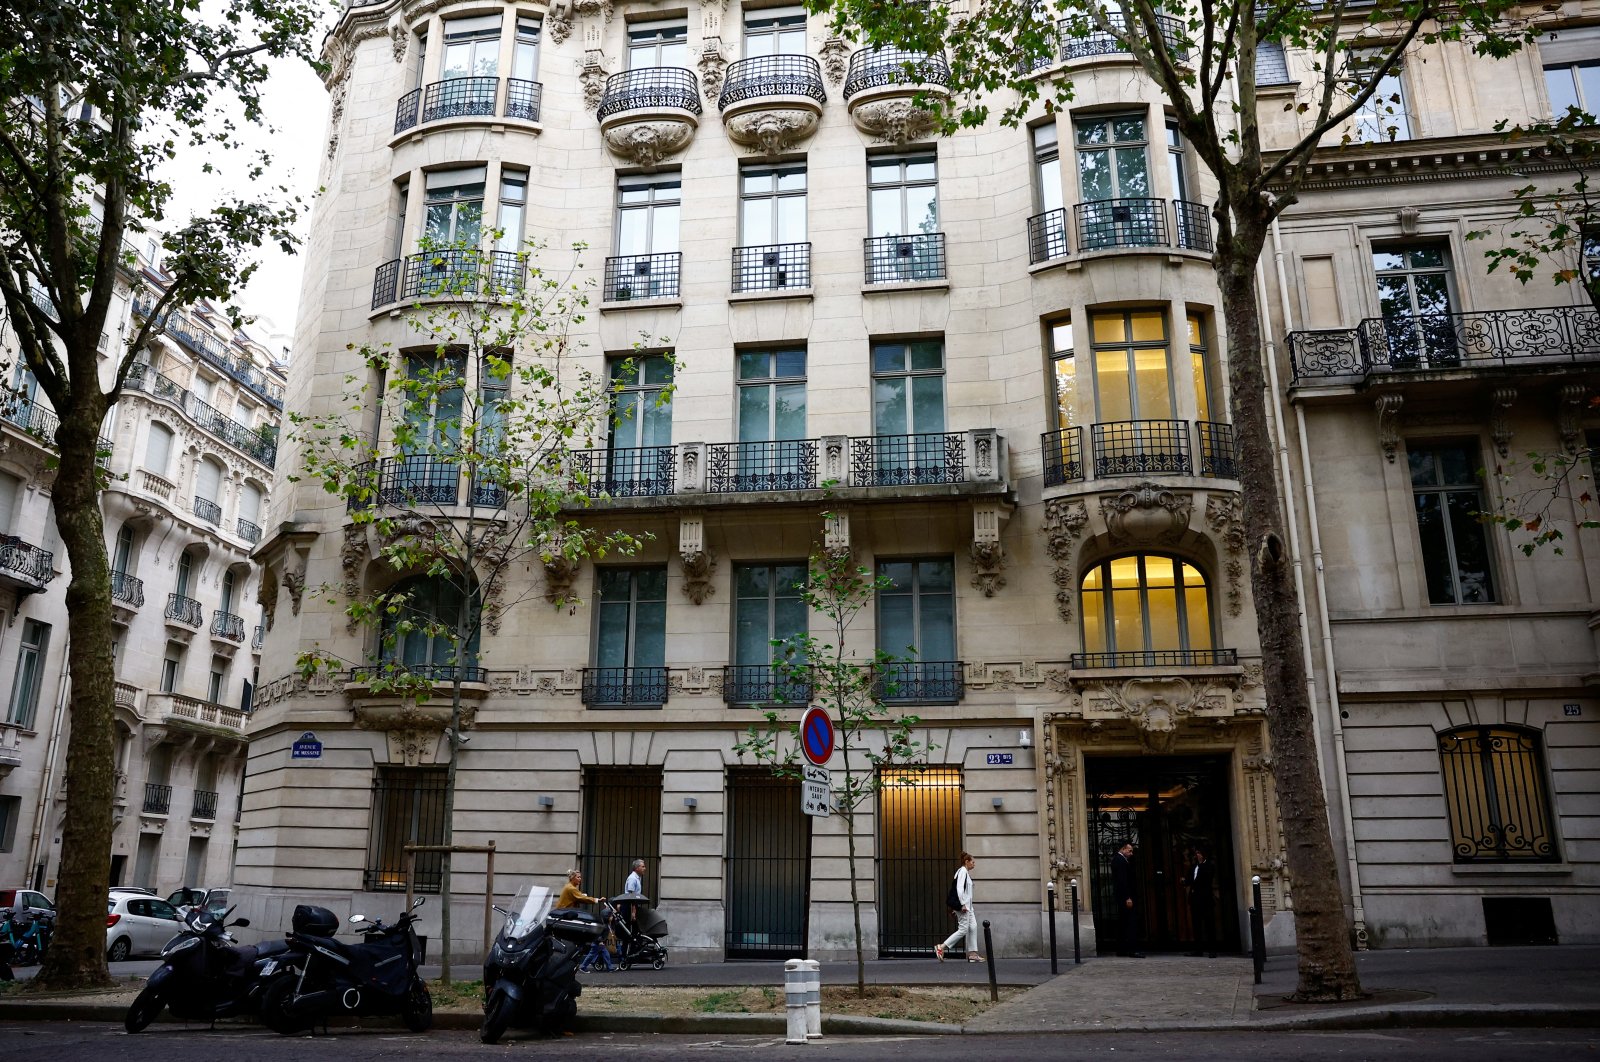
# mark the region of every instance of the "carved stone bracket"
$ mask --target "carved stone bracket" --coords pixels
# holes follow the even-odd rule
[[[1064,621],[1071,622],[1073,618],[1074,586],[1073,563],[1079,537],[1087,525],[1089,518],[1087,507],[1081,499],[1056,499],[1046,503],[1042,531],[1046,537],[1046,551],[1053,561],[1053,580],[1057,588],[1055,596],[1059,614]]]
[[[572,11],[570,3],[563,3],[557,0],[550,8],[544,19],[544,26],[554,44],[559,45],[570,36],[572,29]]]
[[[579,74],[579,80],[583,90],[586,107],[591,110],[598,109],[604,94],[604,85],[609,74],[606,68],[604,53],[597,49],[586,50],[584,64]]]
[[[540,557],[545,583],[545,600],[553,605],[568,604],[574,600],[576,583],[581,565],[579,561],[566,556],[559,541],[555,541],[540,549]]]
[[[680,534],[679,553],[684,572],[682,591],[695,605],[699,605],[715,591],[713,577],[716,567],[716,556],[705,547],[705,527],[703,513],[685,513],[680,518]]]
[[[971,557],[973,572],[971,583],[987,597],[992,597],[998,589],[1007,584],[1003,573],[1005,554],[1001,539],[1001,529],[1009,513],[999,504],[979,504],[973,508],[973,541],[971,547]]]
[[[341,552],[341,566],[346,578],[354,580],[360,575],[363,562],[368,554],[368,545],[367,524],[352,524],[345,527]]]
[[[1517,388],[1507,386],[1494,388],[1491,394],[1491,406],[1490,413],[1491,435],[1501,459],[1509,457],[1509,449],[1514,433],[1510,415],[1511,409],[1517,397]]]
[[[1152,482],[1143,482],[1112,497],[1101,498],[1100,512],[1112,540],[1119,542],[1174,542],[1188,530],[1194,497],[1188,494],[1177,494]]]
[[[1403,405],[1403,396],[1397,393],[1386,393],[1378,396],[1375,400],[1374,405],[1378,419],[1378,437],[1387,461],[1394,464],[1399,441],[1400,412]]]
[[[1582,415],[1588,390],[1587,384],[1579,383],[1567,383],[1560,387],[1556,419],[1559,433],[1563,446],[1568,453],[1576,453],[1580,447],[1582,434]]]
[[[610,151],[631,164],[649,170],[688,145],[696,129],[693,120],[663,119],[664,120],[620,122],[603,130],[603,138]]]
[[[861,104],[850,109],[851,116],[858,129],[872,137],[879,143],[902,147],[911,142],[928,138],[937,129],[933,114],[913,106],[910,98],[895,98]]]
[[[806,107],[780,108],[767,107],[724,115],[725,127],[730,139],[763,155],[772,161],[793,150],[794,146],[814,132],[820,122],[820,110]]]
[[[696,61],[703,93],[708,103],[715,104],[719,96],[727,63],[722,51],[721,37],[709,36],[702,40],[700,53]]]
[[[825,516],[824,527],[824,548],[832,557],[847,556],[851,551],[850,524],[850,515],[848,509],[842,507],[830,512]]]
[[[1205,516],[1210,529],[1223,546],[1226,557],[1224,568],[1228,581],[1227,597],[1229,615],[1237,617],[1242,613],[1242,586],[1244,570],[1243,560],[1246,542],[1246,536],[1242,524],[1242,510],[1239,497],[1228,494],[1212,493],[1207,496]]]
[[[819,50],[819,62],[829,81],[835,86],[840,85],[846,76],[851,48],[848,42],[839,37],[831,37],[824,41]]]

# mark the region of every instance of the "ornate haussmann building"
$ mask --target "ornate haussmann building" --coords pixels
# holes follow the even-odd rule
[[[581,609],[522,604],[485,622],[466,676],[470,743],[459,753],[454,840],[497,847],[496,884],[583,867],[590,890],[615,893],[635,856],[671,923],[674,955],[697,958],[842,954],[852,939],[842,820],[803,817],[797,789],[740,760],[732,747],[774,694],[768,641],[812,624],[790,590],[813,547],[845,550],[893,584],[853,632],[859,651],[916,649],[891,698],[938,748],[914,786],[889,786],[857,824],[869,954],[926,955],[949,926],[941,904],[959,851],[978,857],[979,904],[1004,953],[1040,953],[1047,883],[1079,882],[1087,926],[1104,945],[1117,938],[1108,859],[1125,839],[1137,842],[1147,946],[1187,950],[1195,931],[1179,882],[1197,844],[1220,866],[1217,920],[1226,947],[1242,947],[1251,877],[1260,877],[1270,940],[1293,936],[1228,407],[1228,343],[1210,263],[1212,187],[1151,86],[1109,36],[1063,40],[1058,62],[1078,85],[1072,108],[1013,130],[992,124],[942,139],[912,101],[948,80],[943,58],[858,49],[794,7],[732,4],[389,2],[348,7],[327,42],[332,117],[287,399],[290,409],[324,411],[369,370],[352,349],[387,344],[401,356],[428,353],[407,317],[443,260],[424,240],[480,242],[494,283],[517,283],[520,242],[587,243],[599,293],[582,335],[597,371],[657,335],[675,355],[670,404],[653,407],[669,364],[647,358],[624,399],[650,411],[616,426],[604,450],[580,455],[597,496],[582,518],[654,535],[638,556],[530,573],[509,599],[573,589]],[[1536,48],[1501,65],[1522,95],[1463,104],[1475,61],[1452,49],[1401,70],[1408,124],[1399,142],[1327,149],[1263,276],[1284,487],[1296,534],[1330,816],[1358,934],[1371,943],[1481,942],[1549,923],[1562,940],[1594,939],[1593,777],[1595,648],[1586,539],[1532,558],[1462,515],[1500,489],[1473,472],[1495,448],[1580,442],[1585,362],[1599,352],[1588,309],[1547,311],[1571,346],[1512,351],[1485,322],[1563,299],[1487,277],[1462,238],[1505,197],[1493,119],[1547,113],[1561,58]],[[235,876],[260,924],[277,926],[296,901],[387,910],[405,889],[404,845],[441,836],[447,717],[375,694],[359,669],[380,647],[313,589],[326,584],[391,585],[339,497],[279,479],[258,557],[267,627]],[[484,882],[481,857],[456,857],[457,954],[472,956]],[[1299,57],[1267,55],[1264,111],[1280,144]],[[459,468],[439,466],[429,510],[468,519],[474,498]],[[309,647],[343,656],[356,671],[304,681],[294,663]],[[421,858],[414,887],[438,889],[437,859]]]

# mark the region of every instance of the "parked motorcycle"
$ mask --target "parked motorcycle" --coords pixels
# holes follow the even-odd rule
[[[358,914],[349,919],[365,939],[355,945],[334,939],[338,918],[324,908],[300,904],[293,913],[287,952],[278,958],[281,971],[268,984],[261,1002],[262,1021],[280,1034],[291,1035],[308,1029],[332,1015],[399,1015],[411,1032],[424,1032],[432,1026],[432,999],[419,971],[422,955],[413,912],[425,902],[419,896],[394,924],[387,925]]]
[[[244,917],[229,924],[226,920],[233,908],[214,916],[196,908],[185,913],[183,930],[166,943],[161,952],[162,964],[150,977],[127,1011],[123,1024],[130,1034],[144,1030],[166,1007],[180,1020],[213,1022],[218,1018],[254,1014],[258,1010],[267,980],[275,970],[277,957],[289,950],[286,941],[271,941],[258,946],[237,946],[227,929],[251,924]]]
[[[481,1042],[494,1044],[512,1024],[534,1028],[546,1034],[555,1034],[569,1025],[576,1014],[576,1001],[583,988],[576,978],[578,966],[593,944],[607,932],[605,924],[587,913],[573,910],[550,911],[552,897],[549,889],[528,883],[518,891],[509,908],[494,907],[507,917],[485,961],[483,983],[485,987],[484,1019],[480,1031]]]

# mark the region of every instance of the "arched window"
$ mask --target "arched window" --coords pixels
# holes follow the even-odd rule
[[[1539,731],[1517,726],[1466,726],[1440,733],[1439,746],[1455,861],[1459,863],[1556,862],[1558,858],[1552,826]]]
[[[380,656],[385,663],[395,664],[414,674],[429,674],[432,678],[447,679],[453,677],[451,665],[455,663],[466,669],[476,668],[479,648],[479,631],[473,615],[469,613],[470,633],[458,654],[454,634],[462,610],[470,604],[455,583],[438,577],[421,576],[405,581],[393,591],[407,595],[406,605],[397,613],[386,616],[383,626]],[[474,614],[479,610],[475,592],[470,605]]]
[[[1153,666],[1215,662],[1209,585],[1197,567],[1179,558],[1158,554],[1139,554],[1108,559],[1088,569],[1081,584],[1084,660],[1077,666]]]
[[[163,476],[167,473],[173,437],[173,432],[164,425],[152,422],[146,448],[145,467],[151,472]]]

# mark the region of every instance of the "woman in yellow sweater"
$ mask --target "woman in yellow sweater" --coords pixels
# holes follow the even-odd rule
[[[567,883],[562,890],[556,904],[556,909],[575,909],[579,903],[599,903],[599,898],[587,895],[581,891],[582,875],[579,869],[573,869],[569,871]]]

